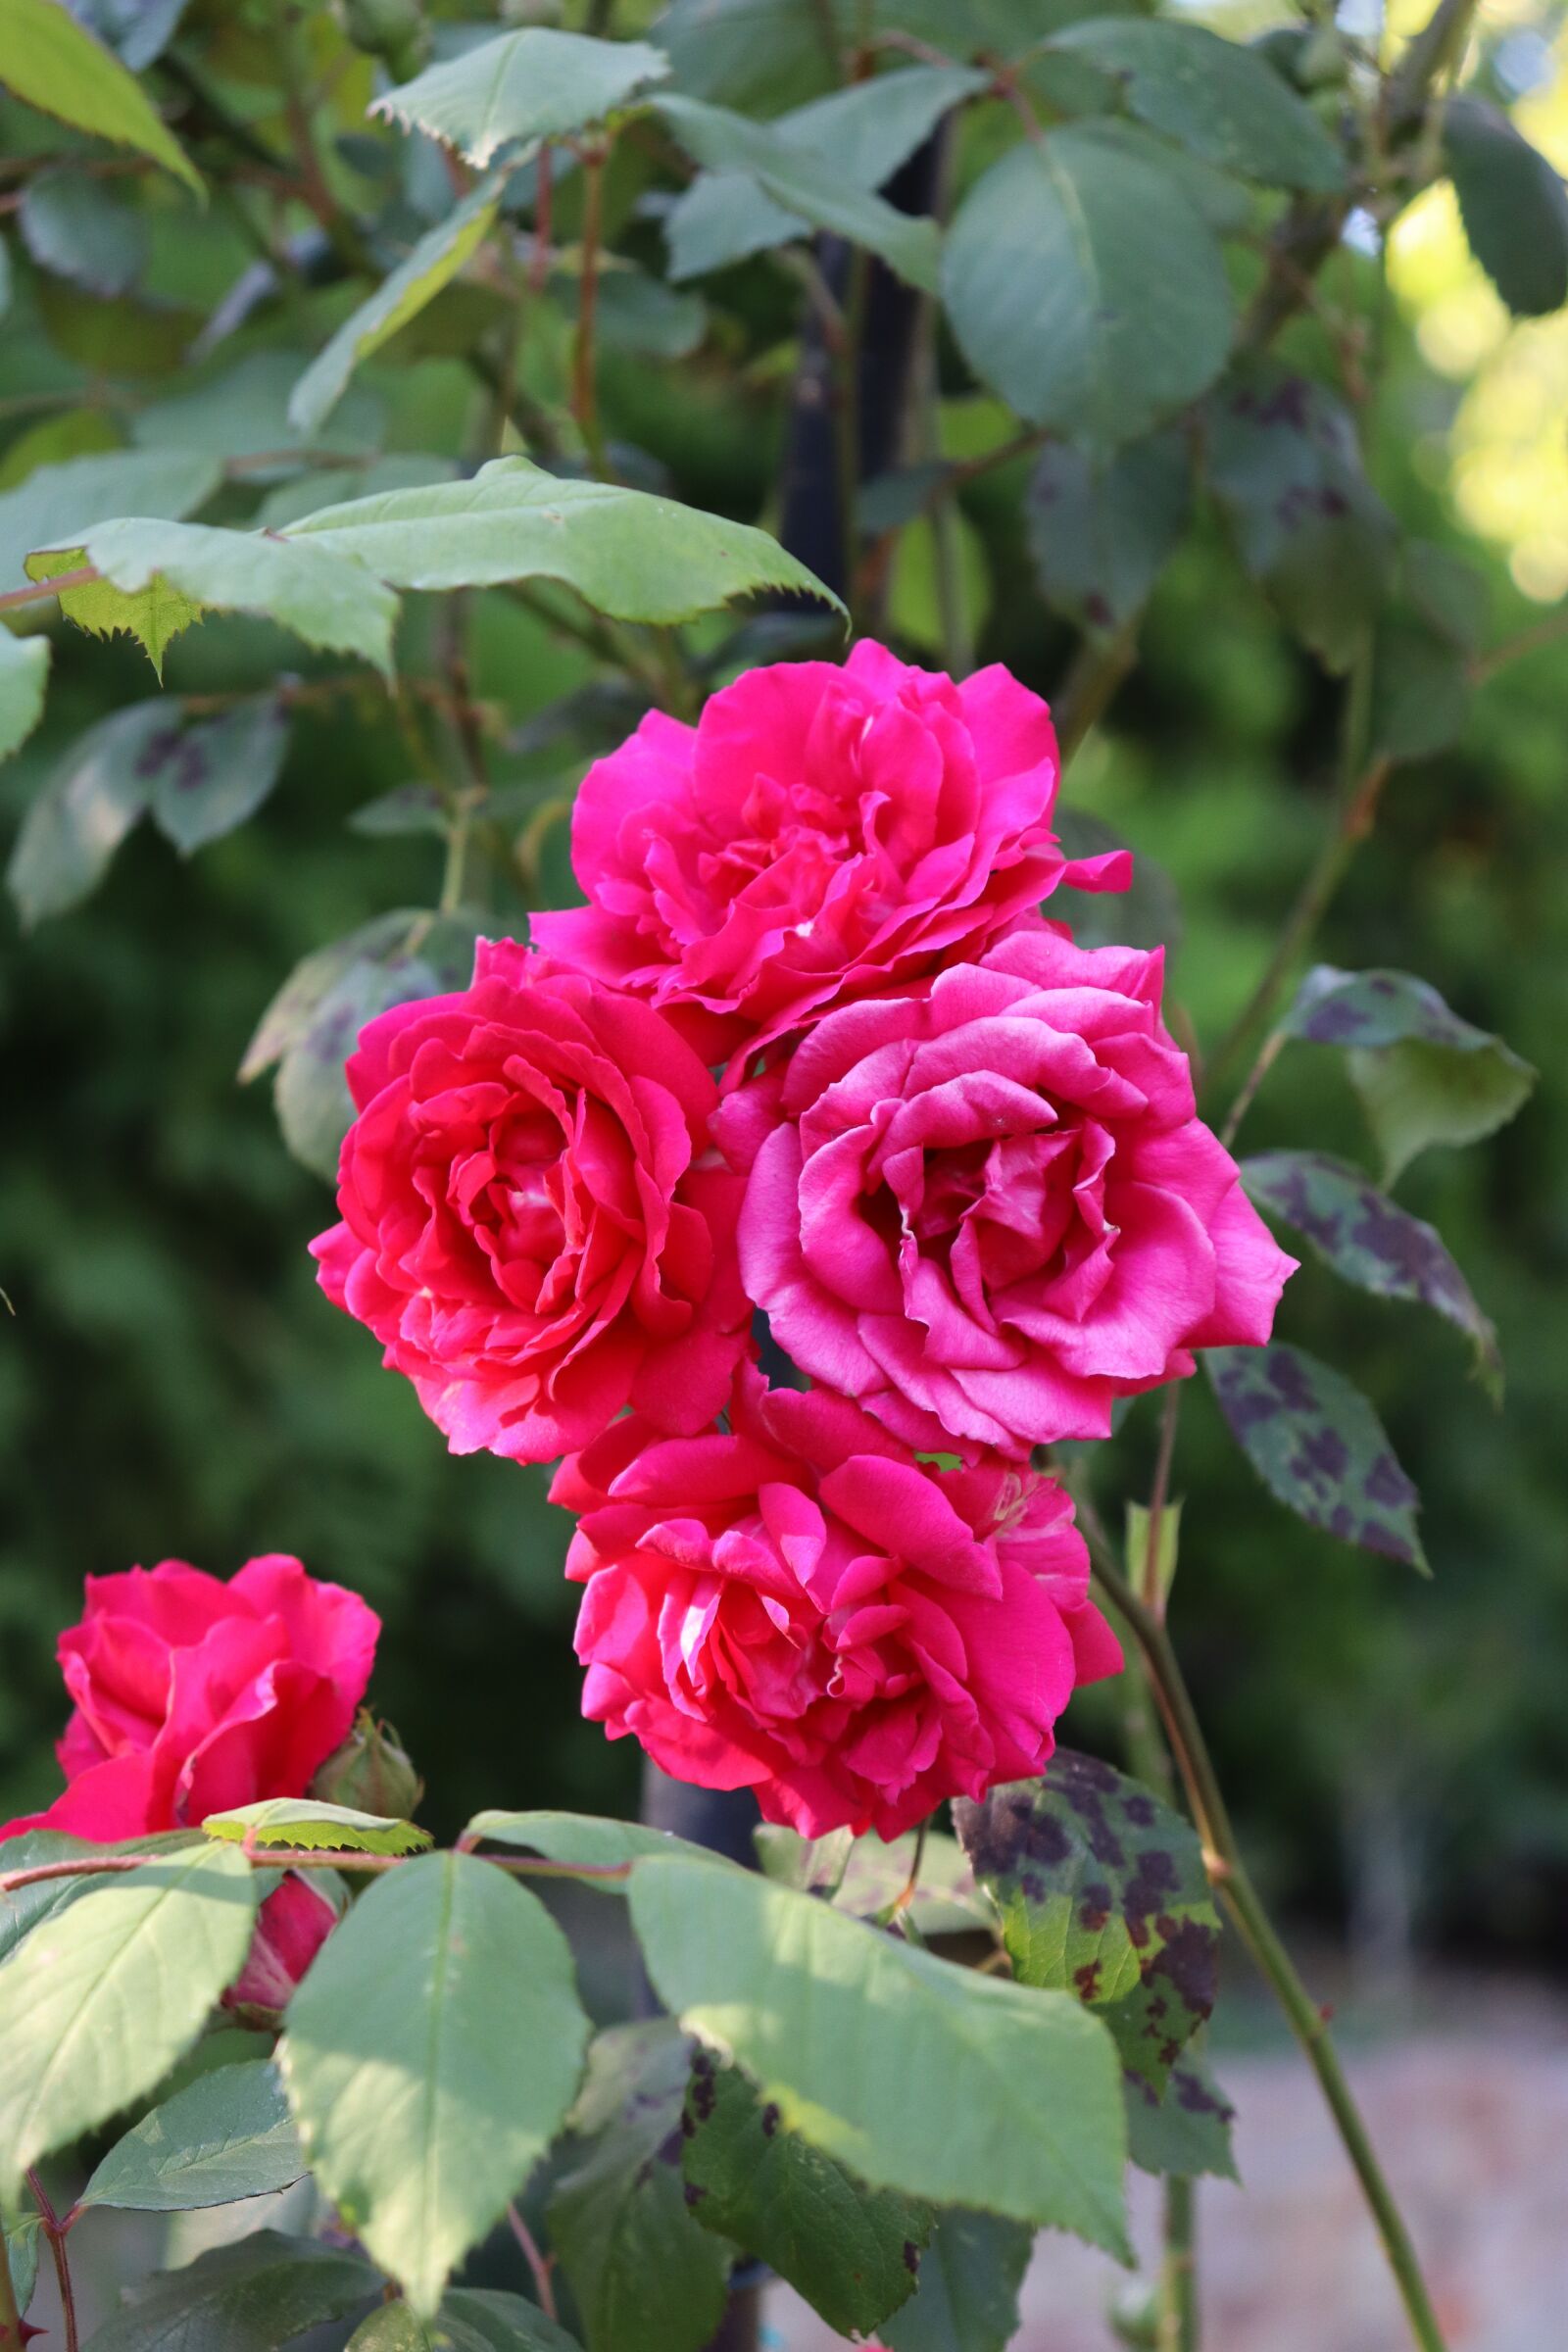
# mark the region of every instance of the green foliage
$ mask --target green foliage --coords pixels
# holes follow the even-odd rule
[[[1219,1927],[1199,1838],[1191,1827],[1141,1786],[1099,1760],[1057,1747],[1045,1778],[996,1789],[981,1802],[957,1801],[955,1820],[978,1880],[996,1900],[1007,1951],[1019,1982],[1076,1995],[1107,2025],[1126,2068],[1160,2091],[1176,2059],[1212,2010],[1216,1990]]]
[[[1556,168],[1524,138],[1505,114],[1474,97],[1451,98],[1443,119],[1444,157],[1452,179],[1470,248],[1512,312],[1522,316],[1542,316],[1560,309],[1568,298],[1568,189]]]
[[[376,1817],[345,1806],[302,1798],[267,1799],[207,1816],[201,1827],[208,1838],[232,1842],[246,1841],[252,1848],[291,1847],[398,1856],[417,1853],[432,1844],[430,1834],[409,1822]]]
[[[698,2050],[692,2065],[681,2156],[687,2198],[700,2222],[769,2263],[840,2335],[871,2335],[913,2292],[920,2256],[936,2220],[928,2205],[892,2192],[867,2190],[838,2163],[781,2125],[775,2108],[762,2102],[743,2075]]]
[[[1018,2296],[1033,2244],[1034,2230],[1016,2222],[984,2212],[953,2208],[939,2214],[931,2239],[921,2257],[916,2294],[883,2325],[882,2336],[893,2352],[1001,2352],[1018,2330]]]
[[[1119,2254],[1125,2247],[1121,2182],[1126,2141],[1112,2046],[1099,2024],[1072,1999],[966,1972],[890,1938],[809,1897],[751,1877],[673,1858],[637,1862],[629,1890],[632,1918],[656,1989],[687,2030],[734,2058],[779,2109],[782,2123],[872,2183],[942,2203],[963,2198],[1019,2219],[1066,2228]],[[911,2112],[907,2073],[909,2049],[919,2048],[924,2096]]]
[[[276,2352],[310,2329],[347,2317],[377,2293],[380,2282],[375,2270],[360,2256],[318,2242],[262,2230],[202,2255],[185,2268],[160,2275],[92,2336],[92,2352]]]
[[[20,639],[0,626],[0,760],[7,758],[28,737],[42,715],[50,663],[50,646],[44,638]]]
[[[407,128],[418,127],[484,169],[502,149],[522,142],[560,138],[601,121],[669,71],[662,52],[639,41],[610,42],[531,24],[477,44],[380,97],[373,109]]]
[[[1335,143],[1311,110],[1256,52],[1197,24],[1111,15],[1088,18],[1056,35],[1047,49],[1086,60],[1105,74],[1137,118],[1217,167],[1273,185],[1315,191],[1336,190],[1345,184],[1345,167]]]
[[[27,2166],[109,2118],[151,2088],[199,2035],[211,2006],[240,1971],[249,1945],[256,1900],[250,1866],[239,1853],[206,1847],[144,1863],[93,1886],[90,1895],[45,1914],[0,1971],[0,2197],[14,2194]]]
[[[346,2222],[404,2288],[417,2315],[433,2316],[452,2269],[494,2222],[553,2137],[575,2091],[587,2034],[564,1938],[533,1896],[498,1870],[469,1856],[438,1853],[404,1863],[371,1885],[327,1942],[290,2005],[278,2059],[312,2168]],[[386,2053],[401,2053],[395,2087],[388,2081]]]
[[[668,2021],[619,2027],[598,2036],[591,2048],[586,2082],[569,2121],[588,2148],[559,2177],[549,2207],[550,2231],[580,2314],[588,2352],[618,2352],[635,2344],[651,2352],[699,2352],[722,2320],[733,2249],[697,2226],[682,2170],[683,2111],[690,2066],[690,2044]]]
[[[1041,589],[1049,604],[1093,633],[1111,633],[1139,613],[1187,527],[1192,504],[1191,460],[1182,434],[1171,429],[1103,457],[1066,443],[1048,443],[1037,461],[1026,502],[1030,549]]]
[[[0,82],[28,104],[81,131],[145,154],[202,195],[202,179],[158,116],[148,98],[124,66],[78,24],[58,0],[0,0]]]
[[[105,2206],[147,2212],[174,2212],[220,2204],[282,2189],[304,2176],[307,2162],[274,2066],[259,2060],[221,2067],[202,2075],[141,2120],[111,2148],[97,2166],[77,2200],[78,2207]]]
[[[125,294],[141,280],[150,256],[150,236],[145,213],[114,192],[113,185],[64,170],[41,173],[27,183],[18,217],[19,230],[28,253],[40,269],[85,287],[91,293],[106,297]]]
[[[1420,1496],[1397,1461],[1380,1420],[1362,1394],[1345,1376],[1299,1349],[1275,1343],[1263,1348],[1228,1348],[1207,1350],[1203,1359],[1232,1434],[1274,1495],[1307,1522],[1345,1541],[1429,1571],[1416,1522]]]
[[[1235,2114],[1209,2071],[1203,2054],[1191,2046],[1173,2068],[1160,2093],[1145,2079],[1130,2073],[1125,2078],[1130,2156],[1145,2172],[1188,2178],[1204,2175],[1238,2180],[1229,2131]]]
[[[67,542],[91,526],[125,514],[181,520],[209,501],[223,476],[220,460],[205,450],[159,447],[63,457],[61,463],[42,463],[25,478],[0,495],[0,590],[23,587],[28,576],[24,559],[33,549]]]
[[[532,1851],[568,1870],[581,1869],[586,1884],[624,1893],[630,1864],[645,1855],[675,1854],[720,1868],[731,1868],[722,1859],[660,1830],[638,1824],[553,1811],[518,1812],[488,1809],[474,1816],[465,1833],[468,1838]]]

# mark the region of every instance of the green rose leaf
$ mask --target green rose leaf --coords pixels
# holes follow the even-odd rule
[[[1188,2178],[1205,2174],[1238,2180],[1231,2139],[1234,2111],[1214,2080],[1196,2042],[1174,2066],[1162,2093],[1130,2070],[1124,2078],[1129,2133],[1129,2151],[1133,2161],[1145,2172]]]
[[[655,1987],[687,2030],[745,2068],[784,2123],[872,2184],[946,2203],[960,2198],[1020,2218],[1066,2228],[1119,2254],[1126,2246],[1122,2200],[1125,2130],[1113,2044],[1077,2001],[964,1970],[910,1947],[808,1896],[755,1877],[659,1856],[633,1865],[631,1915]],[[910,2049],[919,2050],[922,2099],[911,2107],[907,2082]]]
[[[249,1865],[241,1854],[204,1846],[149,1860],[133,1871],[104,1879],[86,1895],[40,1918],[0,1972],[0,2197],[15,2192],[27,2167],[151,2090],[201,2033],[209,2012],[242,1969],[250,1943],[257,1896]]]
[[[447,2296],[434,2319],[421,2319],[405,2300],[384,2305],[363,2322],[350,2340],[347,2352],[578,2352],[573,2338],[521,2297],[489,2291],[464,2290]]]
[[[575,2091],[589,2028],[576,1997],[569,1947],[539,1902],[504,1873],[466,1854],[441,1853],[416,1858],[376,1879],[329,1938],[289,2006],[278,2059],[312,2168],[347,2224],[404,2287],[417,2315],[433,2316],[451,2270],[490,2228],[552,2139]]]
[[[1396,760],[1429,758],[1454,742],[1464,729],[1472,698],[1466,662],[1449,637],[1418,616],[1396,612],[1382,616],[1375,632],[1369,750]]]
[[[744,2075],[698,2050],[687,2094],[682,2160],[687,2197],[699,2221],[770,2265],[841,2335],[872,2333],[913,2292],[920,2256],[936,2219],[929,2205],[894,2192],[867,2189],[837,2162],[780,2125],[776,2109],[760,2100]]]
[[[35,2209],[22,2209],[14,2218],[6,2217],[0,2231],[0,2259],[6,2260],[10,2270],[13,2291],[19,2314],[24,2316],[35,2291],[42,2217]]]
[[[489,462],[472,479],[393,493],[327,508],[292,526],[284,545],[338,550],[395,587],[432,591],[548,577],[571,587],[593,608],[615,618],[665,623],[693,618],[737,597],[769,588],[792,588],[843,609],[809,571],[761,531],[619,485],[555,477],[520,457]]]
[[[147,216],[108,183],[67,168],[41,172],[26,184],[18,223],[24,246],[38,268],[106,298],[125,294],[141,280],[151,252]]]
[[[130,2304],[96,2330],[90,2352],[275,2352],[312,2328],[346,2318],[381,2289],[380,2276],[362,2256],[317,2242],[262,2230],[202,2255],[185,2268],[155,2276]]]
[[[1067,443],[1049,443],[1039,455],[1026,497],[1027,535],[1037,577],[1047,602],[1095,634],[1112,634],[1141,611],[1158,576],[1186,530],[1192,504],[1192,465],[1184,436],[1173,429],[1102,457]]]
[[[951,2208],[939,2213],[932,2237],[921,2258],[916,2292],[879,2330],[891,2352],[1004,2352],[1019,2327],[1018,2298],[1035,2237],[1031,2228],[987,2212]]]
[[[31,733],[41,717],[44,709],[50,662],[50,646],[47,637],[21,638],[0,625],[0,761],[12,755]]]
[[[1469,247],[1511,312],[1518,316],[1544,316],[1560,309],[1568,298],[1568,189],[1555,166],[1526,139],[1505,113],[1471,95],[1450,97],[1442,117],[1443,157],[1451,176]]]
[[[153,737],[142,753],[141,767],[149,787],[152,818],[183,857],[234,830],[262,806],[277,782],[288,747],[289,721],[279,700],[264,695],[210,718],[182,723],[178,705],[167,713],[164,732]]]
[[[1152,154],[1146,161],[1085,124],[1072,124],[1015,146],[984,173],[960,205],[945,246],[942,289],[954,329],[971,367],[1021,417],[1103,450],[1137,437],[1206,389],[1226,362],[1233,329],[1232,300],[1218,244],[1178,181]]]
[[[275,2067],[266,2060],[221,2067],[198,2078],[127,2132],[100,2162],[76,2203],[81,2207],[100,2205],[148,2212],[172,2212],[222,2204],[282,2189],[302,2177],[308,2168]]]
[[[1397,1461],[1381,1423],[1369,1402],[1343,1375],[1299,1349],[1275,1343],[1267,1347],[1208,1349],[1202,1357],[1232,1435],[1276,1497],[1304,1520],[1341,1540],[1429,1571],[1417,1527],[1418,1494]]]
[[[200,197],[205,192],[201,177],[155,111],[145,93],[118,58],[78,24],[59,0],[0,0],[0,82],[29,105],[81,131],[145,154],[182,180]]]
[[[483,169],[507,145],[563,137],[602,121],[670,71],[664,54],[641,41],[609,41],[533,24],[477,44],[457,58],[441,62],[377,99],[370,109],[406,128],[420,128]]]
[[[1499,1039],[1456,1016],[1431,985],[1395,970],[1346,971],[1324,965],[1309,971],[1282,1026],[1289,1037],[1347,1049],[1348,1070],[1384,1159],[1384,1182],[1391,1186],[1420,1152],[1434,1144],[1460,1146],[1485,1139],[1514,1117],[1533,1090],[1538,1073]]]
[[[480,1812],[469,1823],[464,1837],[534,1852],[567,1872],[582,1871],[584,1884],[602,1886],[607,1891],[625,1893],[631,1863],[645,1855],[675,1854],[724,1870],[735,1867],[723,1858],[660,1830],[640,1824],[551,1810],[514,1812],[493,1809]]]
[[[201,1825],[206,1838],[232,1842],[249,1841],[253,1847],[290,1847],[328,1851],[358,1851],[392,1856],[412,1855],[431,1846],[430,1833],[406,1821],[379,1817],[346,1807],[304,1798],[264,1799],[207,1816]]]
[[[1253,1201],[1305,1237],[1317,1253],[1348,1282],[1375,1296],[1423,1302],[1463,1332],[1474,1348],[1478,1369],[1494,1396],[1501,1396],[1501,1363],[1495,1332],[1436,1230],[1390,1201],[1357,1167],[1323,1153],[1284,1151],[1254,1156],[1241,1164],[1244,1184]]]
[[[1211,2013],[1216,1990],[1220,1925],[1196,1831],[1144,1788],[1099,1760],[1057,1747],[1044,1779],[995,1788],[983,1801],[956,1801],[955,1822],[978,1880],[994,1897],[1014,1974],[1022,1984],[1073,1993],[1107,2024],[1126,2067],[1160,2090],[1182,2049]]]
[[[586,2154],[559,2178],[549,2208],[550,2231],[582,2320],[588,2352],[701,2352],[723,2317],[733,2249],[697,2226],[682,2174],[683,2109],[692,2056],[687,2038],[666,2020],[618,2027],[597,2036],[590,2053],[587,2081],[570,2120],[573,2131],[592,2140]]]
[[[41,465],[0,497],[0,591],[27,585],[26,556],[35,548],[75,543],[92,526],[128,514],[178,521],[193,513],[213,495],[223,477],[220,459],[201,450],[156,448],[100,452]]]

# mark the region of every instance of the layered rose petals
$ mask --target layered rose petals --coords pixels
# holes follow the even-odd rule
[[[1125,888],[1130,862],[1121,853],[1067,867],[1050,825],[1060,769],[1048,707],[997,665],[960,683],[900,662],[882,647],[863,641],[843,667],[821,662],[781,663],[749,672],[709,701],[695,729],[654,711],[623,746],[591,768],[575,799],[572,863],[590,906],[530,918],[535,942],[580,968],[670,1006],[700,1006],[731,1020],[730,1038],[754,1051],[835,1004],[981,949],[1065,878],[1084,888]]]
[[[859,1401],[913,1446],[1023,1454],[1038,1442],[1108,1436],[1113,1398],[1192,1372],[1195,1348],[1267,1340],[1279,1293],[1293,1268],[1242,1192],[1235,1163],[1196,1114],[1187,1061],[1160,1022],[1161,956],[1115,948],[1087,953],[1044,928],[1018,932],[974,963],[827,1016],[781,1068],[730,1100],[719,1132],[750,1178],[740,1225],[742,1274],[783,1348],[810,1374]]]
[[[1053,1727],[1076,1683],[1118,1670],[1120,1650],[1087,1596],[1088,1560],[1066,1497],[1053,1481],[1000,1463],[943,1474],[919,1462],[854,1405],[821,1392],[768,1391],[750,1367],[739,1376],[726,1431],[666,1443],[636,1417],[620,1422],[559,1473],[553,1497],[581,1513],[566,1571],[586,1584],[575,1643],[587,1670],[583,1711],[616,1737],[632,1734],[666,1772],[712,1788],[753,1788],[764,1816],[814,1837],[843,1826],[895,1838],[947,1798],[1038,1773],[1053,1750]]]
[[[359,1114],[342,1147],[338,1200],[342,1222],[313,1245],[326,1295],[375,1333],[456,1452],[486,1449],[522,1461],[546,1461],[590,1442],[630,1402],[665,1430],[696,1431],[718,1411],[750,1323],[733,1254],[738,1187],[708,1139],[717,1094],[709,1072],[668,1022],[643,1003],[506,943],[480,942],[473,982],[466,993],[397,1006],[368,1026],[347,1071]]]

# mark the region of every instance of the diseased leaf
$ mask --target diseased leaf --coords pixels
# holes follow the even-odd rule
[[[658,1856],[633,1864],[631,1915],[656,1990],[687,2030],[745,2068],[783,2122],[871,2183],[943,2203],[962,2197],[1015,2217],[1064,2227],[1119,2254],[1126,2248],[1121,2192],[1126,2132],[1113,2046],[1098,2022],[1072,1999],[966,1971],[904,1944],[815,1899],[741,1872]],[[910,2049],[919,2050],[920,2101],[909,2100]]]
[[[1371,1403],[1341,1374],[1299,1349],[1275,1343],[1263,1348],[1232,1348],[1206,1350],[1203,1359],[1233,1436],[1276,1497],[1308,1523],[1358,1546],[1406,1562],[1429,1574],[1416,1523],[1419,1495],[1397,1461]]]
[[[257,1895],[250,1867],[241,1854],[204,1846],[157,1859],[94,1885],[90,1893],[41,1918],[0,1971],[0,2198],[15,2193],[28,2165],[92,2129],[152,2088],[198,2035],[213,2005],[242,1969],[250,1942]]]
[[[682,2155],[687,2200],[702,2226],[719,2232],[770,2266],[841,2335],[872,2333],[913,2292],[920,2255],[935,2223],[933,2210],[920,2200],[864,2187],[836,2161],[781,2126],[776,2109],[762,2101],[743,2075],[698,2050],[686,2098]]]
[[[1086,60],[1104,73],[1136,117],[1212,164],[1269,185],[1318,191],[1338,190],[1345,182],[1345,166],[1336,144],[1312,111],[1257,53],[1200,24],[1114,15],[1095,15],[1053,35],[1047,51]]]
[[[1223,367],[1230,345],[1234,313],[1223,262],[1213,235],[1172,173],[1097,136],[1092,125],[1070,124],[1014,147],[987,171],[964,199],[946,240],[942,288],[955,332],[972,368],[1023,417],[1103,450],[1137,437],[1206,389]]]
[[[118,58],[78,24],[59,0],[0,0],[0,82],[28,104],[77,129],[145,154],[203,195],[202,179],[155,111],[145,93]]]
[[[1249,574],[1265,587],[1284,619],[1333,669],[1345,666],[1360,647],[1389,588],[1396,558],[1396,524],[1365,474],[1349,411],[1319,384],[1269,362],[1251,364],[1209,404],[1205,435],[1208,477]]]
[[[1217,1987],[1219,1925],[1197,1833],[1151,1792],[1099,1760],[1057,1747],[1044,1779],[999,1788],[981,1801],[956,1800],[954,1821],[979,1880],[997,1902],[1004,1942],[1019,1983],[1073,1993],[1107,2024],[1126,2066],[1159,2090],[1185,2045],[1210,2015]]]
[[[1233,2180],[1239,2179],[1230,2140],[1234,2110],[1209,2072],[1205,2058],[1195,2043],[1173,2069],[1162,2095],[1130,2070],[1124,2077],[1129,2132],[1129,2151],[1133,2161],[1145,2172],[1188,2178],[1205,2174]]]
[[[1096,634],[1111,633],[1138,613],[1186,529],[1192,503],[1191,463],[1184,435],[1172,429],[1101,458],[1067,443],[1048,443],[1038,457],[1025,501],[1029,543],[1037,578],[1048,603]]]
[[[274,1846],[399,1855],[416,1854],[431,1845],[431,1834],[407,1821],[384,1818],[350,1808],[304,1798],[277,1798],[261,1800],[207,1816],[201,1826],[206,1838],[232,1842],[249,1841],[253,1847]]]
[[[18,220],[23,241],[37,267],[104,297],[125,294],[141,280],[150,254],[150,238],[146,216],[108,182],[68,168],[39,173],[26,184]]]
[[[66,910],[86,897],[102,877],[120,844],[148,808],[157,760],[153,749],[170,724],[167,707],[155,699],[116,711],[90,729],[67,752],[25,812],[8,864],[6,882],[26,926]]]
[[[200,2077],[138,2122],[101,2160],[77,2201],[78,2209],[98,2205],[147,2212],[173,2212],[222,2204],[282,2189],[301,2178],[308,2168],[274,2065],[261,2060],[221,2067]]]
[[[417,128],[451,146],[472,164],[485,168],[503,148],[519,142],[555,139],[602,121],[670,71],[663,53],[641,41],[612,41],[531,24],[482,42],[455,58],[437,64],[377,99],[370,110],[407,128]]]
[[[275,620],[315,646],[360,655],[389,677],[397,598],[350,553],[295,538],[237,532],[185,523],[122,519],[104,522],[85,534],[82,545],[40,551],[27,557],[27,576],[40,582],[89,564],[102,576],[90,585],[61,591],[62,612],[78,625],[101,635],[125,630],[141,641],[160,675],[166,645],[209,609],[249,612]]]
[[[1525,138],[1505,113],[1469,94],[1449,97],[1442,117],[1443,154],[1452,179],[1469,247],[1511,312],[1518,316],[1545,316],[1568,303],[1568,189],[1555,166]]]
[[[418,2316],[434,2314],[452,2269],[494,2223],[557,2132],[577,2085],[588,2027],[575,1995],[570,1948],[537,1899],[498,1869],[465,1854],[420,1855],[374,1879],[322,1948],[288,2008],[278,2059],[313,2170],[351,2230],[403,2287]]]
[[[439,919],[426,909],[402,908],[380,915],[340,940],[312,953],[297,965],[263,1015],[237,1072],[241,1083],[248,1083],[278,1060],[307,1034],[315,1014],[339,980],[360,957],[373,960],[409,950],[410,933],[422,925],[427,933]]]
[[[1241,1164],[1244,1183],[1252,1200],[1303,1235],[1322,1258],[1348,1282],[1376,1296],[1424,1302],[1465,1334],[1475,1349],[1477,1365],[1494,1396],[1501,1395],[1501,1363],[1496,1335],[1436,1229],[1393,1203],[1353,1165],[1319,1152],[1283,1151],[1253,1156]]]
[[[1464,1145],[1487,1138],[1515,1115],[1534,1089],[1537,1072],[1500,1040],[1456,1016],[1433,987],[1409,975],[1388,970],[1349,972],[1320,965],[1308,973],[1282,1026],[1289,1036],[1348,1049],[1347,1067],[1384,1159],[1384,1184],[1392,1185],[1419,1152],[1432,1144]]]
[[[303,437],[313,436],[346,389],[355,368],[383,345],[461,271],[485,239],[496,219],[505,176],[499,172],[477,182],[445,219],[428,231],[368,300],[346,319],[301,376],[289,401],[288,417],[292,428]]]
[[[288,745],[290,724],[278,700],[265,695],[209,718],[181,724],[177,705],[170,714],[165,734],[151,738],[141,763],[149,778],[152,815],[161,830],[183,856],[235,829],[264,803],[278,779]]]
[[[361,2255],[314,2241],[262,2230],[203,2254],[186,2267],[155,2276],[126,2307],[108,2320],[92,2336],[90,2352],[275,2352],[311,2328],[347,2317],[380,2290],[379,2275]]]
[[[892,2352],[1004,2352],[1019,2326],[1018,2298],[1034,2241],[1034,2231],[1025,2225],[984,2212],[950,2207],[939,2214],[931,2241],[921,2256],[916,2292],[878,2331]]]
[[[0,497],[0,592],[27,585],[26,557],[33,548],[75,543],[93,525],[126,514],[178,520],[198,510],[220,484],[222,469],[219,460],[206,452],[162,449],[104,452],[42,465]]]
[[[686,96],[659,95],[652,103],[671,135],[705,170],[747,177],[785,214],[841,236],[878,255],[897,275],[928,294],[937,291],[939,241],[934,221],[898,212],[813,146],[795,145],[771,126]]]
[[[689,2041],[666,2020],[613,2028],[596,2037],[590,2052],[587,2081],[570,2120],[573,2131],[593,2140],[588,2152],[560,2177],[549,2206],[550,2231],[580,2314],[588,2352],[618,2352],[635,2343],[644,2352],[700,2352],[719,2324],[725,2306],[732,2249],[696,2225],[682,2173],[683,2110],[691,2058]]]
[[[393,587],[439,590],[541,577],[560,580],[599,611],[615,618],[667,623],[683,620],[763,588],[792,588],[842,609],[838,599],[764,532],[612,483],[553,477],[521,457],[491,461],[470,480],[331,506],[294,526],[286,545],[318,544],[354,557]]]
[[[50,644],[46,637],[22,638],[0,625],[0,761],[11,756],[31,733],[43,713],[50,662]]]

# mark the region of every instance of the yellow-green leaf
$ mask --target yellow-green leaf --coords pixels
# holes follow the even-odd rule
[[[89,34],[57,0],[0,0],[0,81],[24,102],[80,130],[146,154],[203,197],[206,191],[199,173],[163,122],[135,79],[107,48]]]

